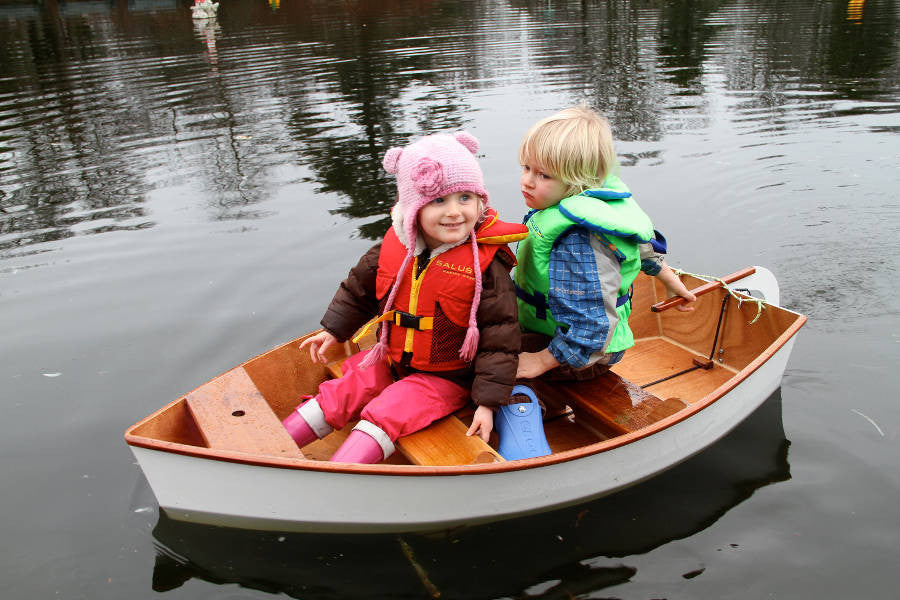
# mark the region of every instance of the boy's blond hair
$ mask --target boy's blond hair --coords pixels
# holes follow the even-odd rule
[[[601,187],[608,174],[612,172],[617,163],[611,129],[607,120],[583,104],[559,112],[538,122],[525,134],[519,149],[519,159],[522,164],[531,164],[538,167],[547,174],[561,181],[568,186],[567,194],[572,195],[588,189]]]

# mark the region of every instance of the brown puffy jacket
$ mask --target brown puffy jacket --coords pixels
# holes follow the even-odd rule
[[[431,373],[449,379],[470,390],[475,405],[492,407],[507,404],[517,369],[520,338],[515,291],[509,272],[512,265],[503,253],[498,253],[485,271],[482,280],[483,289],[476,317],[480,333],[478,351],[469,368],[456,371]],[[322,326],[342,342],[352,337],[359,328],[381,312],[380,304],[376,297],[375,286],[381,243],[377,243],[367,252],[340,285],[321,322]],[[415,372],[395,365],[401,377]]]

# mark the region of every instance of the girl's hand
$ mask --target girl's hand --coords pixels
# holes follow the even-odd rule
[[[535,353],[525,352],[519,354],[518,368],[516,375],[516,379],[528,379],[535,378],[550,370],[560,365],[556,358],[552,355],[548,349],[545,349]]]
[[[325,351],[337,342],[337,338],[330,333],[324,330],[308,338],[301,343],[299,347],[301,350],[307,346],[309,346],[310,357],[313,362],[319,362],[323,364],[327,363]]]
[[[466,434],[468,436],[478,434],[485,443],[489,442],[490,435],[493,428],[493,411],[490,407],[480,406],[475,411],[472,423]]]

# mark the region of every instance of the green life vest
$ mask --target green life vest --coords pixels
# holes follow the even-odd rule
[[[529,236],[518,244],[515,276],[520,324],[524,330],[554,336],[560,327],[565,332],[570,325],[555,320],[548,305],[550,255],[558,238],[572,227],[583,227],[601,240],[615,255],[619,263],[621,282],[616,303],[615,328],[607,338],[605,353],[617,352],[631,347],[635,343],[627,321],[631,311],[630,288],[641,267],[639,244],[649,242],[654,236],[653,226],[649,218],[632,198],[627,186],[616,176],[610,175],[602,188],[589,190],[563,200],[556,205],[530,214],[526,221],[529,231]]]

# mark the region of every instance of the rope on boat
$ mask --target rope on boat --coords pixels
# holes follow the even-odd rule
[[[765,300],[748,295],[746,297],[738,295],[723,279],[710,275],[692,273],[676,268],[674,271],[677,276],[686,275],[710,282],[715,281],[719,283],[738,303],[738,309],[745,302],[754,302],[757,307],[757,311],[756,315],[749,323],[751,325],[758,321],[761,316],[766,304]]]
[[[757,307],[757,313],[753,320],[748,323],[752,325],[759,319],[765,307],[765,301],[749,295],[749,289],[746,297],[741,297],[720,278],[712,276],[696,274],[687,272],[680,269],[674,269],[676,275],[688,275],[699,279],[717,281],[738,303],[738,309],[744,301],[752,301],[756,303]],[[709,360],[713,362],[719,342],[719,338],[728,303],[728,296],[723,296]],[[703,366],[695,361],[695,365],[684,370],[640,386],[643,389],[653,386],[699,369],[706,369],[711,367]]]

